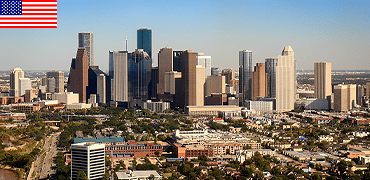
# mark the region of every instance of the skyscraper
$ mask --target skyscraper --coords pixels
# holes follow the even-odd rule
[[[265,97],[266,90],[265,85],[266,85],[265,78],[265,63],[257,63],[252,74],[252,100],[257,100],[257,97]]]
[[[25,91],[29,89],[32,89],[31,84],[31,80],[28,78],[19,78],[19,96],[21,96],[25,95]]]
[[[180,55],[179,65],[178,66],[182,75],[181,79],[178,80],[175,85],[176,91],[175,97],[176,101],[173,102],[175,102],[175,106],[181,107],[182,108],[188,106],[196,106],[196,55],[197,53],[190,50],[186,50],[181,53],[177,53]],[[178,57],[174,55],[174,60],[175,60],[175,56],[176,58]]]
[[[149,88],[148,86],[151,79],[152,60],[148,54],[141,49],[137,49],[133,52],[128,54],[128,95],[131,108],[133,106],[142,106],[144,101],[148,100],[149,98],[149,93],[148,95]]]
[[[94,61],[93,46],[93,33],[87,32],[81,32],[79,33],[78,34],[78,47],[81,48],[86,48],[86,51],[88,59],[88,66],[94,65]]]
[[[158,54],[158,60],[159,82],[157,88],[157,94],[164,94],[165,90],[165,73],[173,71],[173,49],[168,47],[163,47],[165,48],[161,48]]]
[[[152,30],[149,28],[139,28],[137,31],[137,49],[142,49],[148,54],[151,59],[152,57]]]
[[[15,68],[10,70],[10,96],[20,97],[19,84],[19,80],[20,78],[24,78],[24,71],[20,68]]]
[[[365,94],[365,86],[363,85],[357,85],[356,90],[356,104],[362,106],[363,106],[363,97]]]
[[[211,56],[204,56],[204,53],[197,53],[197,57],[196,55],[197,61],[197,65],[200,65],[205,68],[205,77],[211,76]]]
[[[221,73],[223,77],[224,75],[225,77],[225,79],[227,84],[231,84],[230,81],[235,80],[235,71],[231,69],[223,69]]]
[[[315,93],[315,97],[321,99],[328,99],[328,97],[330,97],[332,93],[331,78],[331,63],[325,62],[315,62],[314,65],[314,77]]]
[[[111,94],[111,98],[113,101],[117,101],[128,102],[128,52],[126,51],[110,51],[109,54],[110,65],[112,65],[113,66],[109,66],[110,71],[109,72],[111,79],[112,77]]]
[[[76,179],[79,171],[84,171],[87,177],[87,179],[92,180],[99,179],[103,178],[103,176],[105,172],[105,144],[101,144],[87,143],[83,142],[85,143],[80,143],[72,144],[71,147],[71,179]]]
[[[355,107],[356,99],[356,85],[352,84],[348,84],[344,85],[345,84],[334,85],[334,111],[340,112],[342,111],[346,111]]]
[[[106,84],[107,76],[104,72],[100,70],[98,66],[90,66],[88,72],[88,78],[87,97],[91,98],[90,97],[91,94],[96,94],[97,102],[98,103],[106,103],[106,90],[107,92]]]
[[[205,89],[205,96],[211,96],[212,93],[225,93],[226,89],[225,76],[208,76],[206,80]]]
[[[82,103],[86,103],[86,88],[88,85],[88,58],[87,53],[85,48],[78,48],[76,55],[76,58],[72,58],[72,59],[69,76],[67,85],[67,89],[70,93],[71,92],[79,93],[79,102]]]
[[[239,51],[239,93],[241,93],[242,101],[242,105],[245,106],[246,101],[252,99],[252,51],[247,50],[246,50]]]
[[[55,88],[54,92],[58,93],[63,92],[64,92],[64,72],[60,71],[52,70],[54,71],[51,71],[47,72],[47,78],[54,78],[55,80]]]
[[[276,58],[266,58],[265,61],[265,66],[266,80],[265,78],[266,84],[266,97],[271,98],[276,98],[276,67],[278,63],[278,59]]]
[[[196,68],[196,106],[204,106],[204,89],[206,77],[205,78],[206,69],[200,65],[197,65]]]
[[[293,109],[294,109],[296,82],[295,81],[296,74],[295,69],[295,62],[293,49],[289,46],[285,46],[285,47],[282,52],[282,56],[278,56],[278,62],[276,68],[276,110],[279,111],[289,111]]]

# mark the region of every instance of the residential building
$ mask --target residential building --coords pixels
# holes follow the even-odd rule
[[[60,71],[52,70],[54,71],[51,71],[47,72],[47,78],[54,78],[55,82],[55,84],[54,88],[55,88],[53,92],[60,93],[60,92],[64,92],[64,72]]]
[[[318,141],[320,142],[324,141],[331,142],[335,139],[331,136],[327,135],[319,135],[318,137]]]
[[[314,65],[314,77],[315,93],[315,97],[319,99],[328,99],[328,97],[330,97],[332,93],[331,78],[331,70],[332,64],[328,62],[315,62]]]
[[[274,157],[275,155],[275,151],[273,151],[270,149],[247,149],[245,150],[241,150],[237,151],[236,156],[236,160],[240,162],[244,162],[246,160],[250,158],[257,152],[263,156],[267,155],[271,155],[269,156]]]
[[[356,97],[356,85],[350,84],[345,85],[345,84],[334,85],[334,111],[340,112],[342,111],[346,111],[355,107]]]
[[[282,52],[282,56],[278,56],[278,62],[276,68],[276,111],[289,111],[293,109],[294,109],[295,96],[296,88],[296,69],[294,56],[294,52],[291,46],[285,46],[285,47]]]
[[[24,78],[24,71],[20,68],[15,68],[10,70],[10,96],[18,97],[22,96],[21,95],[19,87],[19,80],[20,78]]]
[[[91,66],[94,65],[94,61],[93,44],[93,33],[87,32],[81,32],[79,33],[78,34],[78,48],[85,48],[86,50],[87,58],[88,58],[87,62],[87,66]]]
[[[152,30],[149,28],[139,28],[137,31],[137,49],[143,49],[149,56],[151,60],[152,57]]]
[[[200,65],[205,68],[205,77],[211,76],[211,56],[205,56],[204,53],[197,53],[196,57],[196,61],[197,65]]]
[[[80,171],[84,171],[87,177],[87,179],[91,180],[103,178],[103,176],[105,172],[105,144],[85,143],[78,143],[76,144],[72,144],[71,147],[71,178],[73,179],[77,179],[78,172]]]
[[[265,63],[257,63],[255,67],[254,65],[254,70],[252,73],[252,100],[257,100],[257,97],[265,97],[266,91],[266,85],[265,76],[266,78],[265,69]]]
[[[252,98],[252,51],[246,50],[242,50],[244,51],[239,51],[239,92],[241,95],[242,105],[245,106],[247,100],[251,100]]]
[[[70,92],[78,93],[79,95],[79,102],[84,103],[86,103],[86,98],[87,100],[86,93],[86,89],[88,85],[88,59],[87,52],[85,48],[78,48],[76,56],[76,58],[72,58],[72,59],[69,76],[67,86],[67,90]]]

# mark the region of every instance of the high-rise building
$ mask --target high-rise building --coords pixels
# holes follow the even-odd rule
[[[86,103],[86,89],[88,85],[88,58],[87,53],[85,48],[78,48],[76,55],[76,58],[72,58],[72,59],[69,76],[67,86],[67,90],[70,92],[78,93],[79,95],[79,102],[82,103]]]
[[[195,106],[196,104],[196,55],[197,53],[190,50],[186,50],[181,53],[177,53],[180,55],[179,65],[178,66],[180,69],[181,74],[182,72],[182,78],[177,81],[175,86],[176,90],[175,99],[175,106],[183,108],[183,107],[190,106]],[[174,55],[174,61],[176,56],[175,57]]]
[[[164,82],[165,86],[164,93],[172,94],[173,96],[175,93],[175,85],[176,79],[181,79],[182,75],[181,76],[181,72],[173,71],[169,72],[166,72],[164,77],[166,78],[164,78],[165,84]]]
[[[161,48],[158,54],[158,74],[159,78],[158,79],[157,94],[164,94],[165,90],[165,73],[173,71],[173,50],[172,48],[164,47],[165,48]]]
[[[266,84],[266,97],[272,98],[276,98],[276,67],[278,63],[278,59],[276,58],[265,58],[265,66],[266,80],[265,78]]]
[[[314,77],[315,93],[315,97],[319,99],[328,99],[328,97],[330,97],[332,93],[331,78],[331,67],[332,67],[331,63],[327,62],[315,62],[314,65]]]
[[[112,79],[111,90],[111,100],[116,101],[128,102],[128,52],[126,51],[110,51],[109,54],[109,59],[110,63],[109,64],[113,66],[109,66],[109,74]]]
[[[366,85],[366,96],[369,97],[370,97],[370,82],[367,82]]]
[[[142,49],[148,54],[151,59],[152,57],[152,30],[149,28],[139,28],[137,31],[137,49]]]
[[[211,56],[204,56],[204,53],[197,53],[197,65],[200,65],[205,68],[205,77],[211,76]]]
[[[24,78],[24,71],[20,68],[15,68],[10,70],[10,96],[20,97],[19,84],[19,80],[20,78]]]
[[[225,76],[208,76],[206,80],[205,89],[205,96],[211,96],[212,93],[225,93],[226,91],[226,89]]]
[[[55,78],[51,77],[52,78],[46,78],[46,88],[47,86],[46,91],[49,93],[55,93],[56,82]]]
[[[159,71],[158,67],[152,67],[151,72],[151,79],[148,85],[148,99],[156,99],[157,97],[157,93],[158,89],[157,91],[158,86],[157,86],[159,79]]]
[[[220,76],[221,74],[221,73],[218,67],[211,67],[211,76]]]
[[[93,44],[93,33],[87,32],[80,32],[82,33],[78,33],[78,47],[81,48],[86,48],[86,51],[88,59],[88,66],[94,65],[94,61]]]
[[[63,92],[64,92],[64,72],[60,71],[52,70],[54,71],[51,71],[47,72],[47,78],[54,78],[55,80],[55,88],[54,92],[58,93]]]
[[[240,95],[241,93],[242,105],[245,106],[247,100],[251,100],[252,98],[252,51],[246,50],[241,50],[243,51],[239,51],[239,91]]]
[[[87,97],[91,98],[90,97],[91,94],[95,94],[97,99],[97,103],[107,103],[107,100],[106,96],[107,88],[106,86],[107,82],[107,76],[104,72],[100,70],[98,66],[90,66],[88,72],[88,78]]]
[[[19,78],[19,96],[21,96],[25,95],[25,91],[29,89],[32,89],[31,84],[31,80],[28,78]]]
[[[231,84],[231,81],[234,80],[235,80],[235,71],[231,69],[223,69],[221,73],[222,76],[225,76],[225,79],[227,84]]]
[[[363,97],[365,94],[365,86],[363,85],[357,85],[356,90],[356,104],[362,106],[363,106]]]
[[[105,144],[100,144],[88,143],[87,142],[83,143],[71,144],[71,179],[77,179],[78,172],[80,171],[84,171],[86,175],[89,180],[99,179],[103,178],[103,176],[105,172]]]
[[[206,72],[206,68],[201,66],[202,65],[197,65],[196,68],[196,106],[204,106],[204,89],[206,78],[205,76]]]
[[[140,106],[142,107],[144,102],[149,99],[149,84],[151,80],[152,59],[151,58],[143,49],[137,49],[133,52],[128,54],[128,96],[130,104],[131,107],[135,106]]]
[[[252,100],[257,100],[257,97],[265,97],[266,91],[265,84],[266,86],[265,77],[266,77],[265,72],[265,63],[257,63],[252,74]]]
[[[334,86],[334,111],[340,112],[342,111],[346,111],[354,108],[355,107],[356,99],[356,85],[352,84],[340,84]]]

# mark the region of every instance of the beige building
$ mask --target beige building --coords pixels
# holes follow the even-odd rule
[[[60,92],[64,92],[64,72],[60,71],[52,70],[54,71],[51,71],[47,72],[47,78],[54,78],[55,80],[55,84],[54,88],[55,88],[53,92],[59,93]],[[51,92],[53,91],[48,91]]]
[[[111,93],[113,102],[114,101],[120,101],[127,102],[128,100],[128,55],[127,51],[117,51],[119,52],[113,51],[109,51],[111,58],[113,58],[114,69],[113,82],[111,86],[112,86],[112,91]]]
[[[276,111],[289,111],[293,109],[294,109],[295,96],[296,84],[295,85],[296,77],[295,79],[296,74],[294,54],[294,52],[291,46],[285,46],[285,47],[282,52],[282,56],[278,56],[278,63],[276,67]]]
[[[202,115],[217,116],[219,111],[224,111],[231,110],[240,111],[241,109],[241,107],[233,105],[225,106],[220,105],[217,105],[213,106],[187,106],[185,109],[185,113],[189,115]]]
[[[196,106],[204,106],[204,85],[206,80],[205,79],[205,67],[203,67],[199,65],[197,65],[196,68]]]
[[[66,104],[72,104],[79,103],[79,95],[78,93],[68,92],[63,92],[59,93],[56,93],[52,94],[52,100],[58,100],[58,102]]]
[[[24,71],[20,68],[15,68],[10,70],[10,96],[19,97],[21,96],[19,79],[22,78],[24,78]]]
[[[315,97],[319,99],[326,99],[332,94],[331,79],[331,71],[332,67],[331,63],[325,62],[315,62],[314,65],[314,77],[315,93]]]
[[[25,97],[24,102],[32,102],[33,99],[38,97],[39,89],[29,89],[25,90]]]
[[[176,81],[174,80],[181,78],[181,72],[173,71],[169,72],[165,72],[164,81],[165,82],[164,85],[164,92],[167,93],[171,94],[175,94],[175,83]]]
[[[352,84],[348,84],[346,85],[344,84],[334,85],[334,110],[339,112],[348,110],[354,108],[356,101],[356,85]]]
[[[226,89],[226,87],[225,76],[208,76],[206,81],[205,90],[206,93],[204,94],[207,96],[211,96],[212,93],[225,93]]]
[[[173,70],[173,49],[168,47],[163,47],[165,48],[161,48],[158,54],[158,75],[159,79],[157,87],[157,94],[164,94],[165,90],[165,79],[166,73],[174,71]],[[174,84],[173,87],[174,89]],[[169,92],[168,90],[167,92]]]
[[[226,82],[227,84],[231,84],[231,80],[235,80],[235,71],[231,69],[223,69],[221,74],[223,75],[221,76],[225,76]]]
[[[370,94],[370,82],[367,82],[366,85],[366,96],[368,96],[369,98]]]
[[[257,100],[257,97],[265,97],[266,85],[265,76],[266,78],[265,69],[265,63],[257,63],[255,67],[254,66],[254,70],[252,73],[252,99],[253,101]]]

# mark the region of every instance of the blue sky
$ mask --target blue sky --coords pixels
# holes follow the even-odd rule
[[[272,0],[240,1],[162,1],[94,0],[59,0],[58,5],[58,29],[0,29],[0,70],[8,70],[16,67],[20,67],[25,70],[68,70],[72,59],[76,54],[78,32],[94,32],[94,52],[95,64],[104,70],[108,69],[108,50],[125,50],[125,33],[128,32],[128,50],[133,51],[136,47],[136,30],[141,27],[148,27],[152,29],[153,43],[153,65],[157,66],[157,54],[160,48],[167,46],[171,47],[175,50],[183,50],[188,49],[212,56],[212,66],[238,69],[238,51],[244,49],[253,50],[253,64],[264,61],[264,57],[275,57],[281,54],[282,49],[287,45],[292,46],[297,60],[297,69],[313,69],[313,63],[321,61],[332,62],[333,69],[370,69],[370,2],[366,1],[281,1]]]

